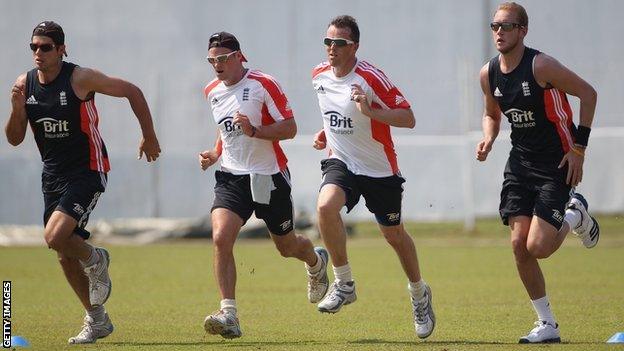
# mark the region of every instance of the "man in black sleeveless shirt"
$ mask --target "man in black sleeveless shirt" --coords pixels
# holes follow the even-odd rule
[[[109,335],[113,330],[113,326],[103,306],[110,294],[112,284],[108,273],[109,255],[105,249],[93,247],[85,241],[91,235],[84,228],[101,192],[105,191],[109,163],[106,148],[98,130],[99,119],[94,102],[95,93],[127,98],[140,124],[143,135],[139,148],[139,159],[144,153],[148,162],[155,161],[160,153],[159,143],[155,134],[149,109],[141,90],[127,81],[109,77],[98,71],[63,61],[63,55],[67,55],[62,28],[56,22],[46,21],[37,25],[33,31],[30,44],[35,65],[34,69],[19,76],[14,84],[11,97],[12,109],[5,131],[9,143],[17,147],[23,140],[29,123],[43,160],[42,187],[45,205],[44,220],[44,235],[48,246],[56,251],[65,276],[86,310],[83,329],[78,335],[69,339],[69,343],[93,343],[98,339]]]
[[[511,123],[512,149],[505,169],[503,187],[501,194],[500,214],[505,225],[510,225],[511,241],[518,271],[538,316],[535,326],[527,335],[520,338],[519,343],[560,342],[559,328],[551,311],[545,289],[545,281],[537,260],[551,256],[559,248],[569,231],[578,236],[586,247],[592,248],[598,243],[599,229],[597,221],[587,213],[588,204],[584,197],[572,191],[582,179],[584,158],[598,94],[589,84],[551,57],[524,45],[523,40],[528,30],[528,18],[524,7],[509,1],[499,6],[490,25],[496,48],[501,53],[489,61],[480,71],[480,82],[484,94],[483,139],[477,146],[476,156],[479,161],[485,161],[499,131],[502,113]],[[578,128],[574,125],[566,93],[580,98],[580,122]]]

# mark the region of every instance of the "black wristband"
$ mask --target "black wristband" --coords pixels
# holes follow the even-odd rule
[[[581,145],[585,147],[588,145],[588,140],[591,130],[591,128],[585,126],[579,125],[576,131],[575,140],[576,138],[575,143]]]

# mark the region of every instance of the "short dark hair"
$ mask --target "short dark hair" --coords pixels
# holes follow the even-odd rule
[[[349,28],[351,33],[351,38],[354,42],[359,43],[360,33],[358,25],[354,17],[347,15],[342,15],[334,18],[327,27],[333,26],[339,28]]]

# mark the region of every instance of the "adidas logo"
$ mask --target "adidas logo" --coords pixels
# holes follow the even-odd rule
[[[213,105],[218,103],[218,99],[217,98],[213,98],[211,101],[211,102]]]
[[[35,99],[34,95],[32,95],[26,100],[26,104],[31,105],[37,105],[38,103],[39,102]]]
[[[325,94],[325,91],[322,85],[321,85],[316,89],[318,94]]]
[[[399,105],[403,102],[407,100],[402,96],[398,95],[396,95],[395,98],[395,105]]]
[[[497,97],[501,97],[503,96],[498,87],[497,86],[494,92],[494,96]]]

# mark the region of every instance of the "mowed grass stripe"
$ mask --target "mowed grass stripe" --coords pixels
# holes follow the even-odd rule
[[[335,315],[320,314],[306,299],[304,265],[295,259],[282,259],[269,241],[239,241],[235,249],[238,273],[237,296],[244,338],[224,342],[218,337],[204,335],[202,324],[204,316],[218,308],[219,297],[212,273],[212,247],[209,241],[180,242],[139,247],[110,247],[113,293],[106,307],[117,329],[111,336],[98,342],[97,349],[156,349],[179,350],[227,348],[246,350],[265,349],[308,350],[371,349],[421,349],[442,350],[525,349],[515,344],[518,337],[529,330],[534,319],[534,313],[516,272],[510,248],[498,245],[488,246],[439,245],[429,239],[422,243],[416,238],[424,278],[432,286],[437,320],[436,331],[426,342],[419,341],[414,332],[405,279],[395,254],[383,239],[355,238],[348,241],[351,263],[357,286],[358,301]],[[581,350],[606,348],[604,342],[615,332],[624,330],[624,254],[622,247],[606,245],[587,250],[572,242],[542,263],[552,306],[560,324],[565,345],[555,346],[551,349]],[[66,345],[66,339],[79,331],[83,312],[65,280],[53,252],[43,248],[0,248],[0,277],[13,281],[13,333],[27,337],[35,349],[76,349]]]

